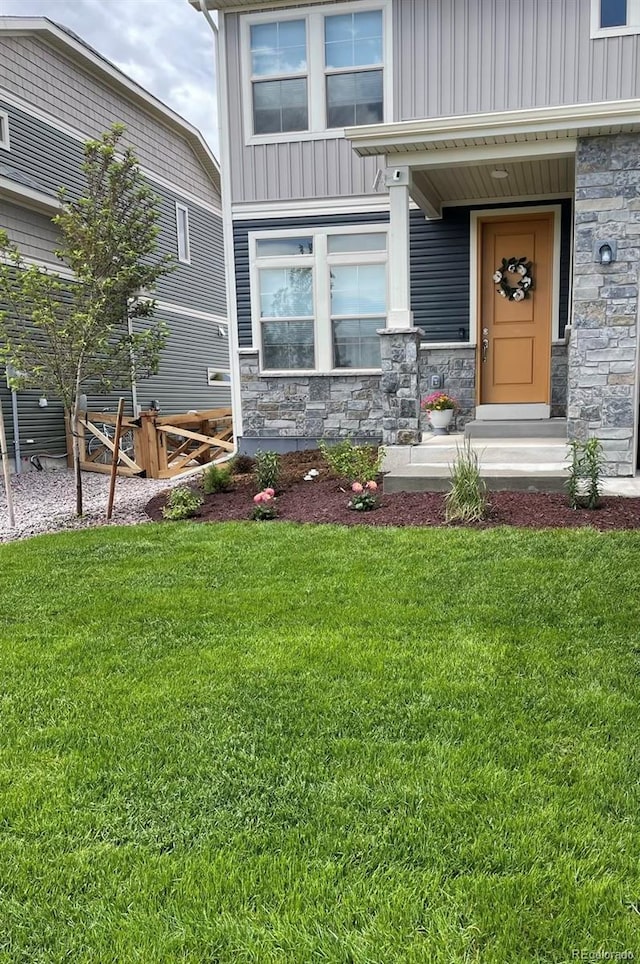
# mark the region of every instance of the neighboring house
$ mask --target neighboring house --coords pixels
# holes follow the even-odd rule
[[[628,476],[636,471],[638,391],[638,277],[640,266],[640,3],[636,0],[351,0],[307,4],[285,0],[208,0],[208,9],[218,11],[223,190],[230,292],[236,427],[241,449],[305,447],[319,436],[361,436],[393,445],[418,443],[424,423],[418,400],[438,385],[458,398],[464,420],[522,420],[533,436],[549,418],[566,418],[569,437],[597,434],[604,442],[607,474]],[[530,275],[507,273],[502,298],[494,273],[513,257],[531,262]]]
[[[46,19],[0,18],[0,223],[28,261],[60,272],[62,266],[53,253],[60,242],[50,219],[58,209],[56,190],[65,185],[73,197],[82,192],[83,141],[98,136],[116,121],[126,124],[125,143],[134,147],[141,169],[160,202],[158,252],[172,254],[176,268],[159,282],[155,294],[159,306],[155,316],[166,323],[170,332],[157,375],[139,382],[127,396],[128,406],[146,408],[151,400],[159,401],[163,414],[230,405],[229,357],[219,165],[199,132],[70,32]],[[15,451],[16,436],[23,463],[35,454],[63,455],[66,443],[61,405],[49,397],[47,408],[39,407],[38,391],[21,391],[10,397],[4,371],[0,368],[0,389],[10,450]],[[115,409],[116,397],[89,399],[92,407]]]

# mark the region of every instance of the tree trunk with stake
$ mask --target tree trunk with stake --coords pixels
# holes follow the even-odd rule
[[[1,399],[0,401],[0,447],[3,470],[6,495],[9,525],[12,530],[15,526],[15,519],[12,494],[9,461]]]

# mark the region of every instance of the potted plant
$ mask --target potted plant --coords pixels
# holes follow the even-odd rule
[[[438,391],[431,394],[422,399],[421,408],[427,412],[431,426],[435,434],[448,434],[449,429],[457,404],[454,398],[442,391]]]

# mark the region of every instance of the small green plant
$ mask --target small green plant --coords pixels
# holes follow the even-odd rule
[[[208,466],[203,475],[203,487],[205,494],[212,494],[226,491],[230,488],[232,480],[232,469],[229,463],[222,465],[212,464]]]
[[[261,491],[271,488],[277,489],[279,479],[281,462],[280,455],[274,451],[257,451],[255,458],[254,476],[258,487]]]
[[[370,445],[354,445],[350,438],[345,438],[335,443],[329,444],[321,439],[318,444],[321,453],[329,468],[342,479],[350,479],[358,482],[364,486],[367,480],[374,479],[379,473],[384,457],[384,448]]]
[[[445,517],[447,522],[458,521],[465,523],[483,520],[486,515],[488,507],[488,502],[486,492],[486,485],[480,475],[478,454],[472,447],[470,439],[466,439],[463,447],[458,446],[456,458],[451,468],[451,488],[445,497]]]
[[[586,441],[574,440],[569,443],[570,451],[568,457],[571,461],[567,483],[567,487],[571,508],[575,509],[582,508],[593,510],[598,507],[601,493],[600,485],[603,458],[602,445],[599,439],[592,437]]]
[[[180,486],[173,489],[170,494],[166,504],[162,511],[163,519],[175,521],[189,518],[195,515],[203,503],[203,498],[196,492],[187,486]]]
[[[373,480],[369,480],[363,485],[357,481],[352,484],[351,489],[354,494],[348,504],[348,508],[358,511],[370,511],[377,507],[378,502],[376,494],[378,488],[377,483]]]
[[[276,518],[277,514],[275,492],[272,487],[268,487],[255,495],[253,499],[254,505],[252,512],[251,518],[256,521],[264,521]]]

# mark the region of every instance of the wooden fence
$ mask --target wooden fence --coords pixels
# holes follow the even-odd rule
[[[118,455],[118,474],[122,476],[138,476],[160,479],[169,479],[199,465],[204,465],[217,459],[233,450],[233,428],[231,411],[228,407],[163,416],[152,410],[143,412],[136,418],[124,416]],[[110,473],[115,451],[115,413],[103,412],[87,412],[80,418],[79,437],[81,467],[83,471]],[[67,424],[69,460],[72,464],[72,442],[70,428]]]

